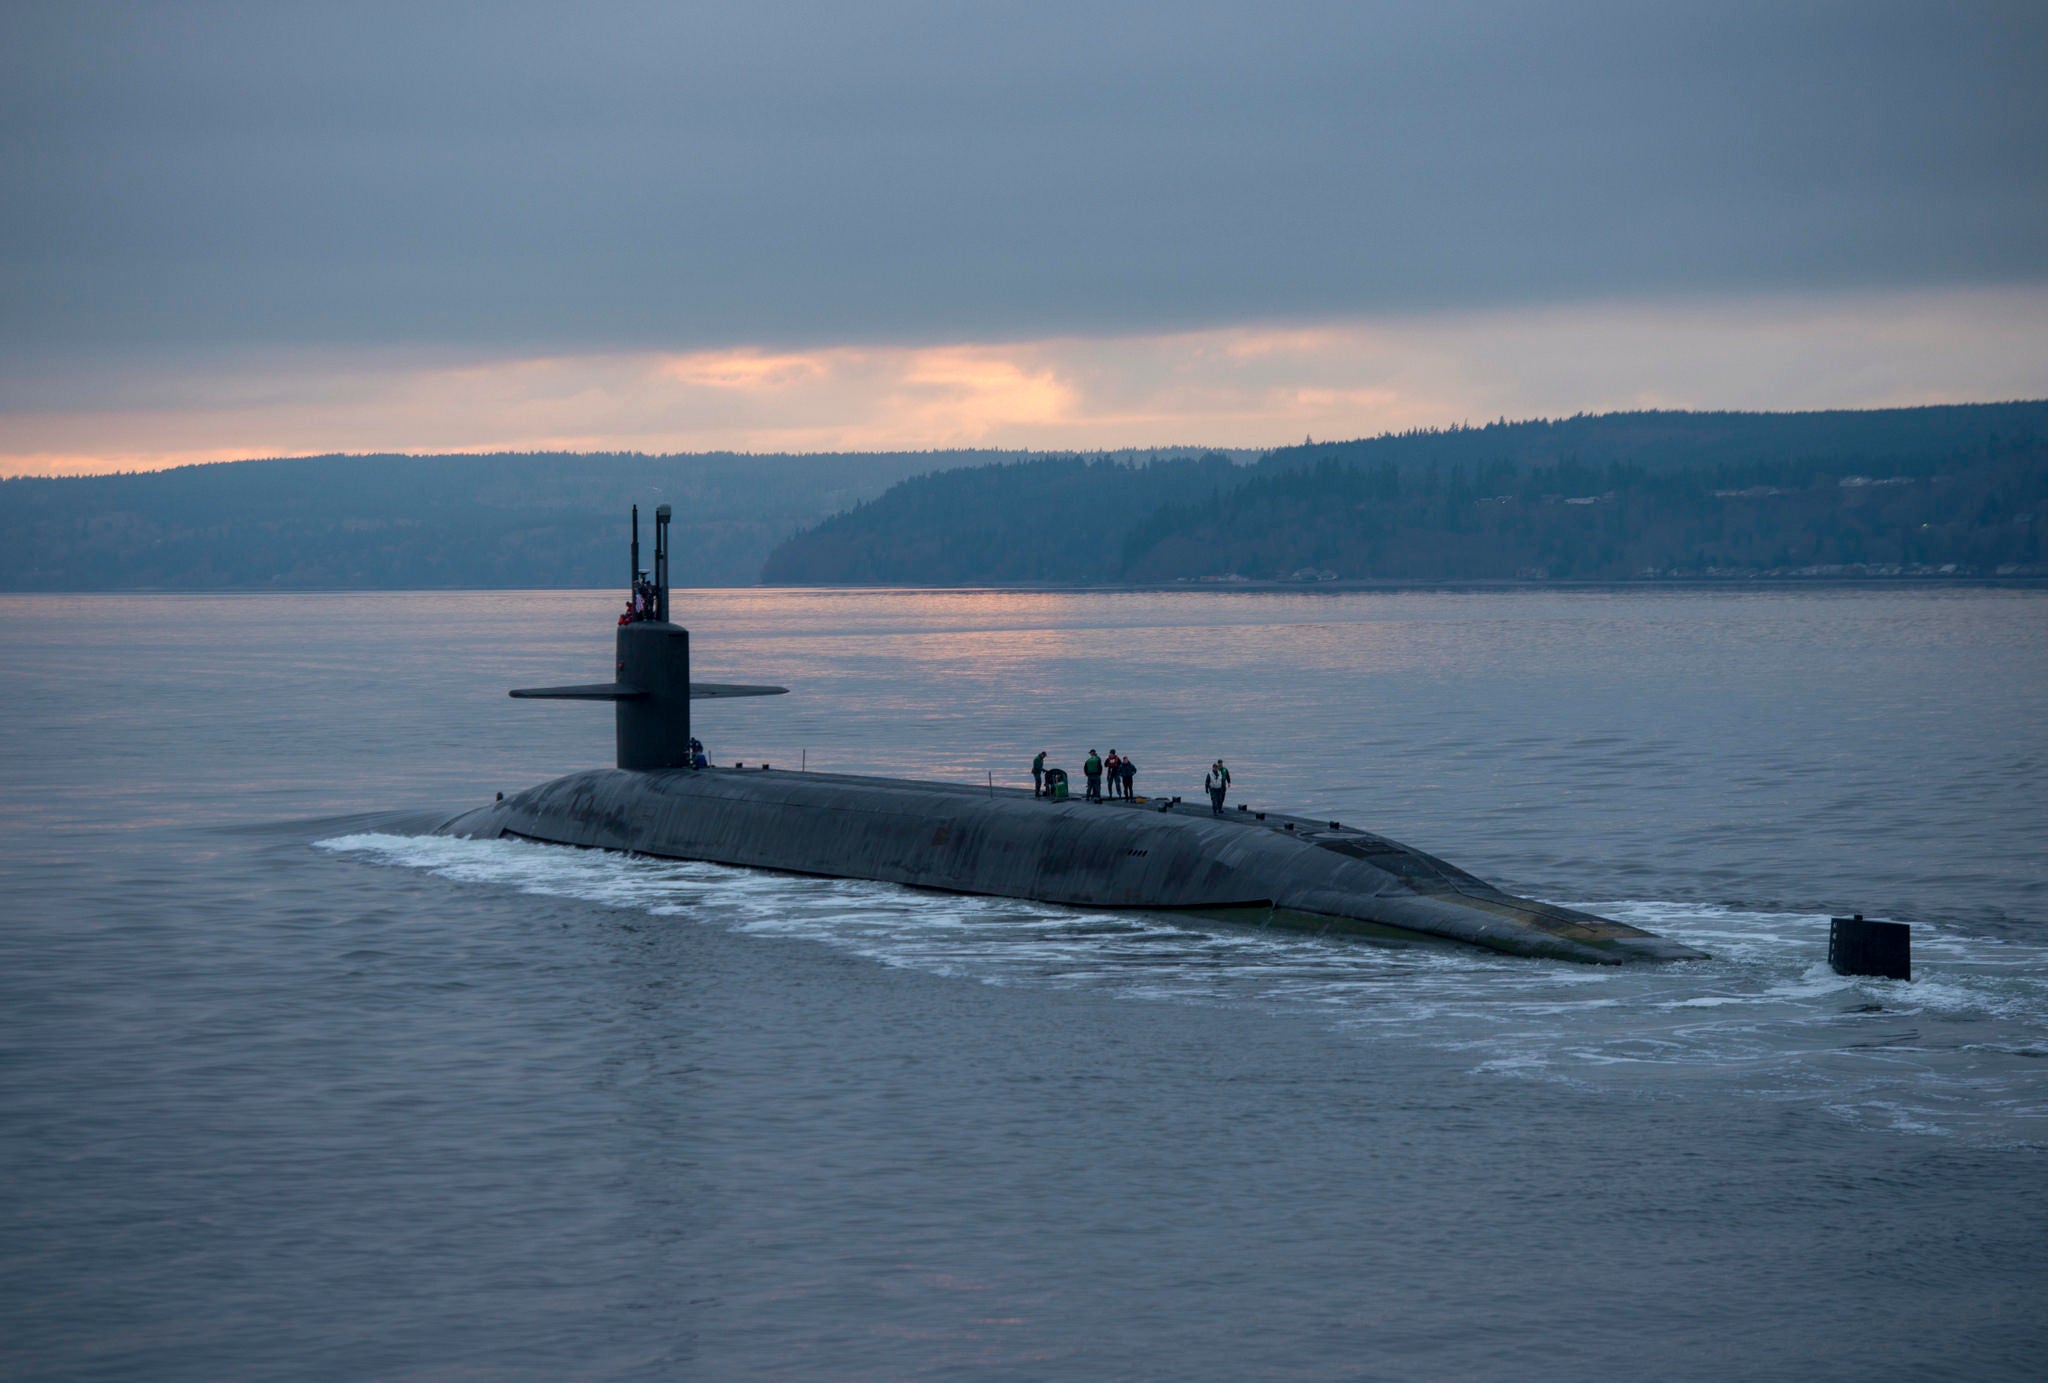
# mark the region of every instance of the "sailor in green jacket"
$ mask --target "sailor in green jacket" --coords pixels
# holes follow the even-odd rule
[[[1093,802],[1102,802],[1101,786],[1103,762],[1097,751],[1091,748],[1083,766],[1086,779],[1086,799]]]

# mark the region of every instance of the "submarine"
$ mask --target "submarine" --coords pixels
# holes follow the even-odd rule
[[[1360,828],[1271,811],[1181,809],[1178,799],[1093,802],[1039,797],[1024,789],[703,763],[691,736],[691,702],[785,694],[778,686],[691,682],[689,633],[669,619],[669,505],[655,510],[653,571],[641,570],[638,507],[632,511],[631,603],[617,630],[613,681],[511,690],[513,698],[609,701],[616,707],[616,767],[574,773],[510,795],[445,822],[440,833],[469,838],[508,838],[815,876],[874,880],[954,893],[1010,897],[1076,908],[1168,911],[1225,921],[1390,942],[1452,941],[1507,954],[1601,964],[1704,959],[1705,952],[1598,915],[1512,895],[1436,857]]]

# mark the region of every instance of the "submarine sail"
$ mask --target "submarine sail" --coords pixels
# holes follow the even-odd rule
[[[694,700],[786,694],[783,687],[691,682],[688,632],[668,622],[670,506],[663,504],[655,512],[655,566],[651,577],[639,567],[639,526],[637,505],[632,512],[631,599],[616,633],[615,682],[511,690],[513,698],[611,701],[616,703],[617,767],[622,770],[684,769],[692,766],[690,701]]]

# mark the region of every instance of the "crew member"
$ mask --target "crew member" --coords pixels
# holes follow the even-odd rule
[[[1091,748],[1083,766],[1086,779],[1086,800],[1099,803],[1102,799],[1101,785],[1103,762],[1097,751]]]
[[[1120,767],[1120,778],[1123,797],[1127,800],[1134,800],[1134,790],[1133,786],[1136,771],[1135,760],[1129,756],[1125,756],[1122,760]]]
[[[1119,794],[1121,783],[1121,757],[1116,749],[1112,748],[1104,763],[1110,797],[1115,799]]]
[[[1032,761],[1031,771],[1034,783],[1034,798],[1043,797],[1045,793],[1045,761],[1047,757],[1046,751],[1039,751]]]
[[[1224,802],[1231,779],[1229,771],[1220,758],[1214,762],[1205,779],[1205,788],[1209,793],[1212,803],[1212,814],[1219,816],[1223,814]]]

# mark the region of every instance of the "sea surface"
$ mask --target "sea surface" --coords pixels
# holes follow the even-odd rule
[[[2048,591],[1901,589],[1439,593],[679,592],[700,679],[780,682],[792,695],[696,708],[715,760],[1019,784],[1035,750],[1072,769],[1090,748],[1136,756],[1139,791],[1198,797],[1202,766],[1223,755],[1244,801],[1369,826],[1518,891],[1641,924],[1711,951],[1710,961],[1618,970],[1290,935],[1156,914],[1091,912],[431,833],[476,803],[612,757],[608,707],[509,701],[506,687],[605,677],[616,593],[0,597],[0,1375],[12,1379],[1582,1378],[2037,1379],[2048,1375]],[[1824,965],[1828,916],[1852,911],[1913,924],[1914,981],[1845,980]]]

